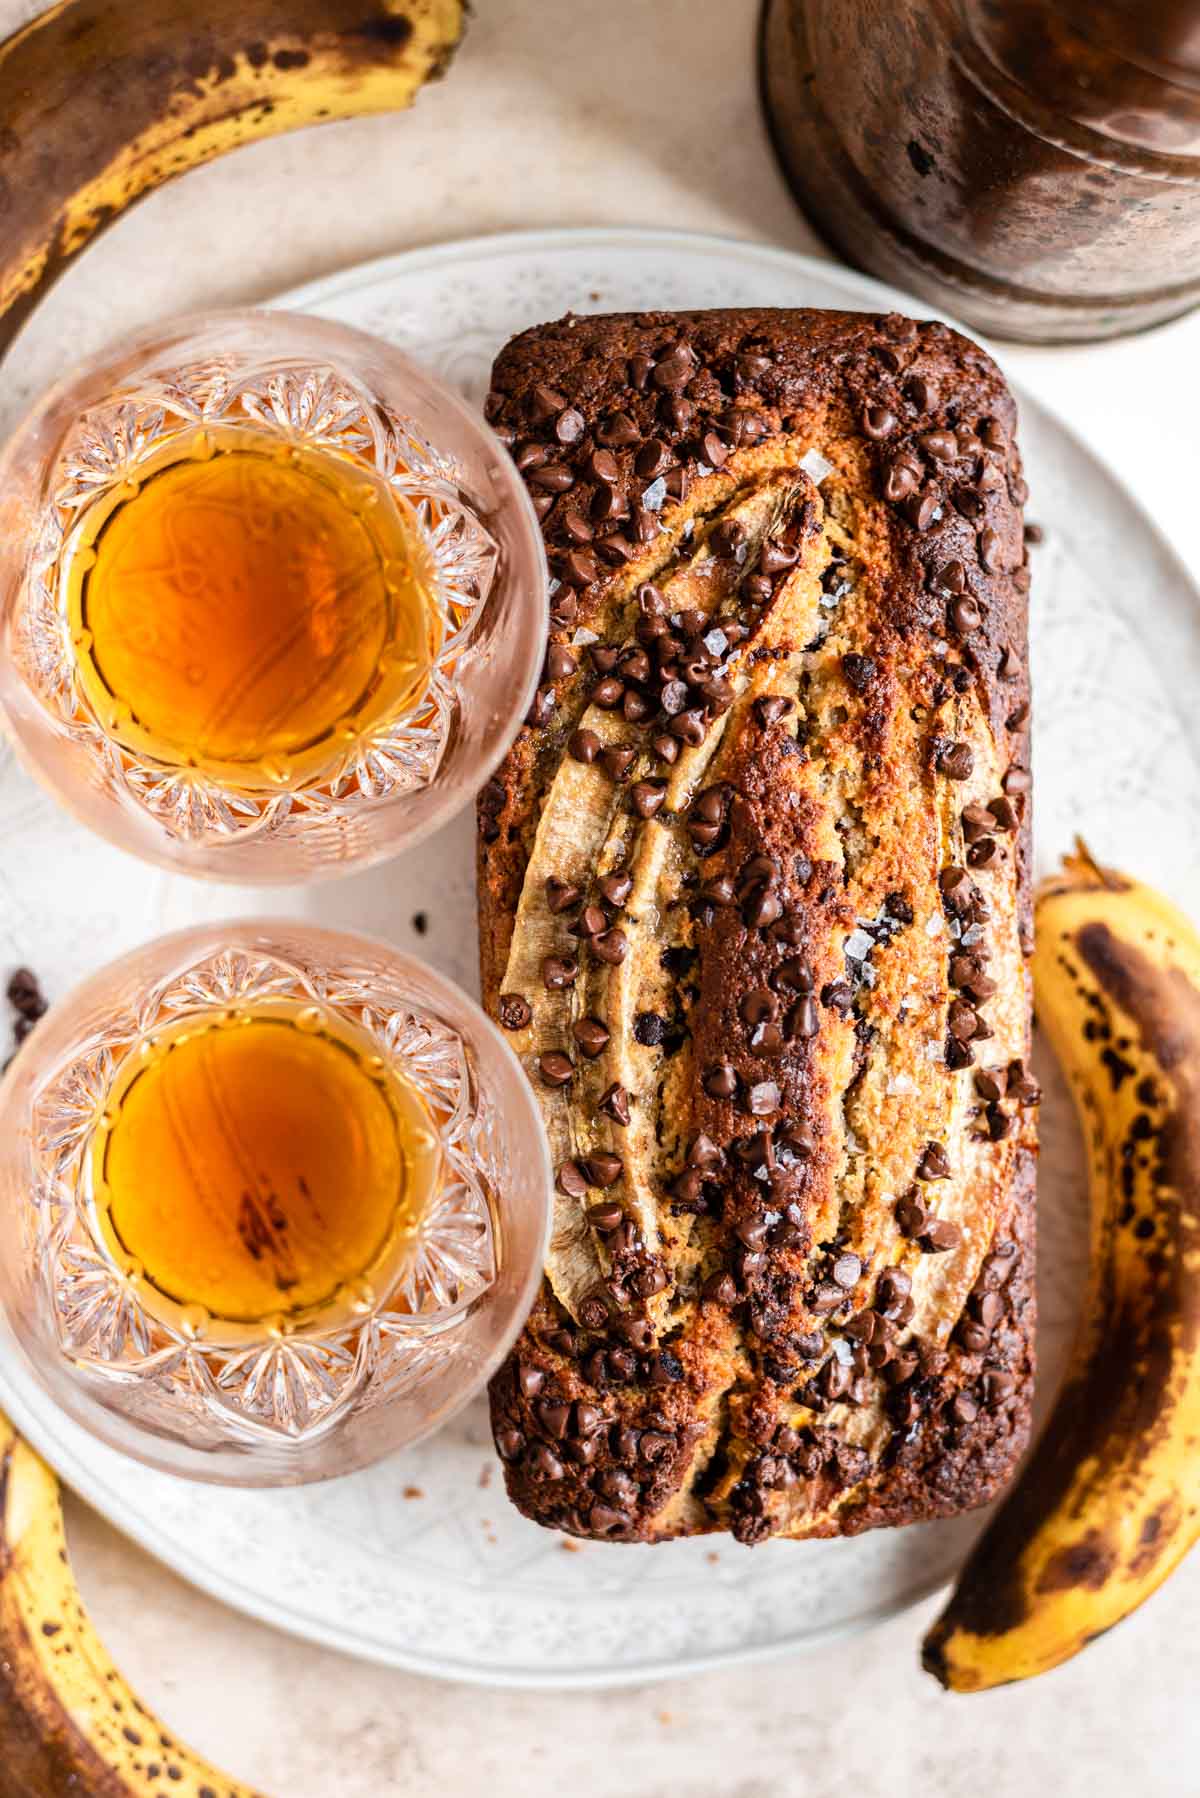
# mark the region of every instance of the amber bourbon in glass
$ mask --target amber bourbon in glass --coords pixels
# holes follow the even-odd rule
[[[41,1022],[0,1091],[0,1301],[17,1343],[55,1399],[95,1433],[157,1465],[196,1477],[268,1484],[345,1472],[432,1428],[475,1392],[519,1329],[539,1277],[550,1202],[547,1155],[532,1093],[507,1045],[473,1004],[426,968],[366,939],[285,923],[202,927],[152,944],[101,973]]]
[[[321,320],[265,311],[186,321],[134,343],[47,396],[0,459],[0,625],[5,639],[0,702],[27,761],[84,820],[135,851],[191,872],[248,880],[304,880],[374,861],[411,843],[468,799],[487,777],[527,707],[541,663],[547,600],[541,537],[522,481],[489,430],[458,400],[384,343]]]

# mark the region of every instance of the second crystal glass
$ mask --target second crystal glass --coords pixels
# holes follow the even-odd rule
[[[499,442],[459,399],[386,344],[327,321],[274,311],[191,318],[142,336],[61,385],[32,414],[0,457],[0,707],[27,763],[84,822],[129,850],[182,871],[244,881],[310,880],[375,862],[414,842],[464,804],[489,775],[533,697],[546,635],[547,579],[538,525],[523,484]]]

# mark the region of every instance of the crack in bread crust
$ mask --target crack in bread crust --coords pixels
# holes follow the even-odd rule
[[[567,319],[516,338],[498,358],[487,412],[521,465],[542,518],[554,583],[547,669],[529,723],[480,801],[481,950],[485,995],[539,1091],[558,1176],[548,1277],[516,1351],[492,1384],[493,1423],[512,1498],[531,1517],[577,1534],[643,1540],[727,1528],[742,1540],[834,1534],[954,1512],[988,1498],[1014,1465],[1029,1429],[1035,1089],[1028,1060],[1029,839],[1024,494],[1010,395],[986,355],[941,325],[839,314],[765,311]]]

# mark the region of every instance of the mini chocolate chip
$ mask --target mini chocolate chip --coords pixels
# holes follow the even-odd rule
[[[628,899],[633,887],[633,877],[626,870],[618,869],[600,878],[598,888],[603,898],[614,907],[622,908]]]
[[[979,1407],[977,1403],[968,1393],[960,1391],[955,1396],[951,1404],[951,1411],[954,1418],[958,1423],[965,1425],[974,1421],[978,1415]]]
[[[845,1289],[850,1289],[857,1283],[862,1271],[862,1264],[859,1256],[851,1252],[845,1252],[837,1257],[830,1270],[832,1277],[836,1284]]]
[[[761,574],[773,577],[793,567],[798,560],[799,552],[796,546],[775,540],[769,540],[764,543],[760,553],[758,566]]]
[[[952,603],[949,610],[950,621],[953,628],[959,635],[965,636],[978,629],[982,621],[982,613],[975,601],[965,594],[956,598]]]
[[[738,1007],[739,1015],[744,1023],[751,1025],[776,1018],[779,1012],[779,1001],[775,994],[768,988],[760,986],[752,988],[743,995]]]
[[[636,749],[630,745],[613,745],[602,751],[598,759],[601,769],[615,784],[623,781],[636,759]]]
[[[577,922],[570,927],[572,933],[583,938],[591,938],[599,934],[607,928],[609,922],[607,914],[600,905],[590,904],[582,908]]]
[[[745,1107],[753,1116],[768,1116],[780,1108],[780,1094],[778,1086],[772,1081],[765,1081],[751,1085],[746,1095]]]
[[[532,1008],[523,996],[515,993],[500,994],[498,1005],[498,1019],[504,1029],[513,1031],[524,1029],[532,1020]]]
[[[820,1025],[819,1012],[815,1001],[811,995],[805,995],[790,1009],[786,1022],[786,1030],[789,1037],[801,1040],[808,1040],[818,1036]]]
[[[1029,793],[1032,786],[1032,778],[1028,770],[1014,763],[1009,768],[1002,780],[1003,792],[1008,795]]]
[[[527,1464],[532,1477],[549,1482],[559,1481],[564,1478],[565,1470],[562,1462],[546,1444],[538,1444],[528,1458]]]
[[[600,575],[600,566],[593,552],[586,548],[574,548],[566,553],[560,565],[562,579],[573,587],[582,588],[587,586],[598,579]]]
[[[990,573],[1000,572],[1002,566],[1000,537],[992,527],[985,527],[979,535],[979,550],[981,565]]]
[[[661,438],[651,437],[642,446],[638,452],[635,464],[636,472],[641,479],[651,481],[657,477],[671,464],[671,454],[668,446]]]
[[[535,485],[555,494],[567,491],[575,485],[575,475],[565,464],[548,462],[529,470],[529,479]]]
[[[883,405],[868,405],[864,411],[861,421],[864,434],[876,442],[886,437],[896,428],[898,421],[895,414]]]
[[[957,1337],[962,1346],[970,1353],[980,1353],[987,1347],[989,1340],[989,1332],[979,1324],[965,1318],[958,1326]]]
[[[586,463],[587,472],[593,479],[611,486],[618,481],[620,472],[618,463],[611,451],[603,448],[596,448],[591,454]]]
[[[545,1384],[546,1375],[545,1371],[523,1361],[518,1361],[516,1368],[516,1379],[521,1396],[532,1400]]]
[[[874,678],[877,670],[877,664],[873,658],[854,652],[849,652],[841,657],[841,666],[850,685],[860,694],[865,692]]]
[[[962,1238],[960,1229],[951,1220],[932,1218],[927,1221],[919,1239],[922,1247],[933,1253],[941,1253],[953,1250],[960,1245]]]
[[[795,702],[790,698],[776,694],[761,696],[754,701],[752,709],[759,726],[765,729],[771,727],[795,710]]]
[[[587,1193],[587,1182],[579,1163],[573,1160],[567,1160],[557,1170],[556,1183],[560,1191],[569,1197],[582,1198]]]
[[[703,1077],[702,1084],[705,1092],[710,1096],[721,1099],[733,1098],[737,1090],[737,1074],[730,1063],[719,1063],[707,1070]]]
[[[602,678],[593,689],[591,696],[592,703],[604,710],[614,710],[620,703],[625,691],[624,684],[616,675],[609,675]]]
[[[576,407],[567,407],[557,415],[554,428],[555,436],[560,444],[567,446],[578,442],[585,432],[585,421],[582,413]]]
[[[588,1206],[585,1214],[589,1223],[601,1233],[611,1234],[624,1221],[625,1213],[621,1204],[615,1201],[602,1201]]]
[[[659,389],[674,392],[682,390],[691,378],[696,365],[696,357],[687,345],[679,345],[655,364],[652,376],[653,384]]]
[[[504,1461],[513,1461],[520,1455],[526,1444],[526,1438],[520,1430],[507,1426],[497,1431],[495,1438],[497,1450]]]
[[[992,838],[985,838],[969,846],[966,858],[968,866],[972,868],[986,867],[994,860],[998,852],[998,846]]]
[[[629,1096],[625,1088],[615,1081],[605,1091],[598,1102],[598,1109],[603,1112],[621,1127],[627,1127],[630,1122]]]
[[[593,730],[582,728],[573,732],[568,741],[568,750],[573,759],[585,764],[589,764],[595,761],[601,749],[601,739]]]
[[[547,990],[563,990],[573,985],[578,975],[578,962],[574,956],[567,954],[555,954],[544,957],[541,964],[542,979]]]
[[[954,741],[941,745],[936,756],[936,768],[952,780],[961,781],[969,779],[974,769],[974,754],[970,745],[964,741]]]
[[[563,881],[554,876],[546,878],[545,887],[547,905],[552,914],[561,914],[579,904],[582,894],[580,887]]]
[[[925,455],[934,461],[943,462],[955,460],[958,454],[958,445],[953,432],[939,429],[920,434],[916,439],[918,446]]]
[[[823,1005],[844,1015],[853,1008],[853,992],[847,982],[839,980],[825,985],[821,990],[820,998]]]
[[[921,533],[927,531],[936,518],[939,508],[938,497],[933,490],[926,488],[922,492],[912,495],[904,504],[905,515],[914,528]]]
[[[572,1079],[574,1071],[573,1063],[567,1055],[559,1051],[546,1051],[539,1056],[538,1063],[539,1074],[544,1084],[553,1088],[560,1087],[566,1084]]]
[[[1005,1095],[1007,1084],[1007,1072],[1004,1068],[984,1069],[976,1069],[974,1076],[975,1089],[981,1097],[992,1103],[999,1102]]]
[[[590,1185],[601,1188],[606,1188],[616,1183],[624,1172],[623,1163],[619,1155],[604,1151],[598,1151],[590,1155],[583,1157],[580,1165]]]
[[[937,1142],[930,1142],[924,1150],[917,1167],[917,1178],[929,1182],[950,1179],[952,1170],[944,1145]]]
[[[955,999],[949,1007],[948,1022],[951,1033],[960,1042],[969,1042],[976,1034],[978,1019],[975,1009],[970,1003],[962,999]],[[923,1175],[926,1179],[932,1176]]]
[[[628,951],[628,942],[621,929],[613,928],[591,939],[591,948],[594,955],[606,964],[617,965],[623,961]]]
[[[1007,1370],[988,1370],[981,1379],[984,1401],[989,1407],[995,1407],[1012,1397],[1016,1390],[1016,1378]]]
[[[554,643],[549,646],[546,659],[546,670],[550,680],[555,681],[565,679],[575,672],[578,665],[576,654],[565,644]]]
[[[914,494],[921,477],[921,470],[910,455],[902,455],[893,458],[885,467],[883,486],[884,497],[891,503],[897,504]]]
[[[709,1276],[700,1289],[702,1298],[726,1307],[733,1305],[737,1299],[737,1287],[729,1272],[718,1272]]]
[[[1016,830],[1019,821],[1016,809],[1008,798],[1001,796],[988,802],[987,808],[996,829],[1008,833]]]
[[[572,1034],[582,1053],[589,1059],[594,1059],[603,1051],[610,1039],[610,1031],[599,1019],[589,1015],[575,1021],[572,1027]]]
[[[542,1399],[534,1407],[538,1421],[551,1437],[558,1440],[566,1436],[571,1408],[569,1402],[555,1399]]]
[[[555,699],[553,688],[548,686],[540,686],[537,690],[524,720],[528,725],[537,726],[547,724],[554,715]]]
[[[645,820],[652,819],[662,808],[666,799],[666,781],[654,779],[638,781],[630,789],[630,805],[635,814]]]

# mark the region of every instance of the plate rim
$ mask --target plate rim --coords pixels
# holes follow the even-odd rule
[[[0,1390],[11,1421],[64,1481],[111,1524],[188,1584],[254,1620],[320,1646],[403,1671],[494,1689],[604,1690],[807,1652],[902,1614],[947,1586],[945,1578],[919,1580],[898,1598],[797,1635],[694,1654],[649,1658],[634,1665],[573,1667],[562,1670],[458,1660],[442,1654],[386,1647],[343,1624],[291,1611],[286,1596],[270,1597],[211,1565],[190,1562],[183,1543],[158,1530],[153,1516],[141,1516],[134,1530],[127,1501],[113,1493],[104,1474],[78,1458],[69,1440],[60,1441],[56,1425],[74,1428],[46,1399],[44,1413],[37,1404],[37,1382],[24,1370],[22,1354],[5,1327],[0,1336]],[[295,309],[323,307],[352,293],[441,268],[520,255],[543,257],[572,250],[676,252],[727,261],[734,258],[835,285],[873,311],[903,310],[941,319],[979,344],[1005,368],[1005,352],[939,309],[829,258],[737,236],[645,226],[602,225],[501,231],[445,239],[353,263],[259,301],[262,306]],[[1200,617],[1200,587],[1170,538],[1113,465],[1030,383],[1005,369],[1022,408],[1036,408],[1107,479],[1157,543],[1174,576],[1193,597]]]

